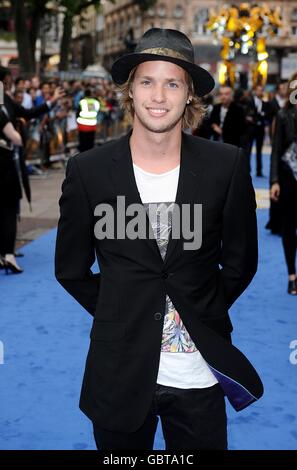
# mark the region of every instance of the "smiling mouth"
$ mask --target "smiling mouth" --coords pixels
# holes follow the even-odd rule
[[[160,117],[165,115],[168,111],[167,109],[161,108],[147,108],[147,109],[150,114],[151,115],[155,117]]]

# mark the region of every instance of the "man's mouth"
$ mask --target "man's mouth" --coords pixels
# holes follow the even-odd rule
[[[146,109],[149,111],[149,114],[155,117],[161,117],[165,115],[168,111],[167,109],[163,108],[150,108],[152,107]]]

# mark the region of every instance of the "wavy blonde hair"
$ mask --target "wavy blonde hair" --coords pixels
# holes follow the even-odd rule
[[[206,108],[203,104],[201,99],[195,94],[193,82],[190,75],[185,71],[186,75],[186,80],[188,87],[189,94],[192,96],[191,102],[185,106],[185,110],[182,119],[182,128],[184,129],[189,128],[193,129],[197,129],[200,125],[206,113]],[[121,92],[120,103],[123,110],[126,114],[129,122],[131,125],[133,122],[134,114],[133,99],[129,95],[137,66],[131,70],[131,71],[127,80],[124,84],[118,86]]]

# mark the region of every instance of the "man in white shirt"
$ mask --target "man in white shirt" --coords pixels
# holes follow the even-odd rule
[[[19,103],[26,109],[31,109],[33,106],[32,98],[26,90],[25,85],[25,79],[21,77],[18,77],[15,81],[15,90],[18,91],[22,91],[23,93],[23,98],[22,103]]]
[[[249,107],[247,118],[249,126],[249,133],[248,156],[249,164],[250,166],[250,161],[252,149],[255,140],[256,146],[256,175],[259,177],[263,177],[262,168],[262,150],[264,141],[265,133],[265,128],[269,121],[269,104],[263,100],[264,94],[264,89],[262,85],[257,85],[253,93]]]
[[[214,81],[208,72],[194,63],[194,51],[190,40],[180,31],[152,28],[143,35],[134,53],[119,58],[112,67],[112,77],[122,90],[122,104],[132,120],[133,128],[127,135],[101,147],[83,153],[69,160],[60,203],[61,213],[57,235],[55,271],[59,282],[94,318],[79,408],[93,421],[95,439],[99,450],[152,449],[159,416],[161,421],[167,450],[192,449],[227,449],[227,424],[224,395],[238,411],[258,399],[263,393],[262,384],[252,365],[231,343],[232,326],[227,310],[248,285],[255,273],[257,264],[257,236],[255,212],[255,196],[244,158],[237,147],[191,136],[181,130],[198,127],[204,112],[199,98],[212,90]],[[94,248],[100,265],[100,274],[93,274],[90,269],[94,260]],[[138,230],[148,222],[149,233],[139,237]],[[136,224],[132,214],[139,209],[139,218]],[[111,225],[101,212],[111,215]]]

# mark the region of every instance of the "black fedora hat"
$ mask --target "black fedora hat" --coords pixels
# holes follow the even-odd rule
[[[136,66],[143,62],[160,60],[174,63],[187,71],[192,79],[196,95],[201,97],[209,93],[214,88],[215,84],[213,77],[204,69],[194,63],[194,50],[191,42],[187,36],[180,31],[171,29],[152,28],[145,32],[136,47],[134,53],[124,55],[115,61],[111,70],[111,75],[115,83],[120,85],[126,82],[132,69]]]

